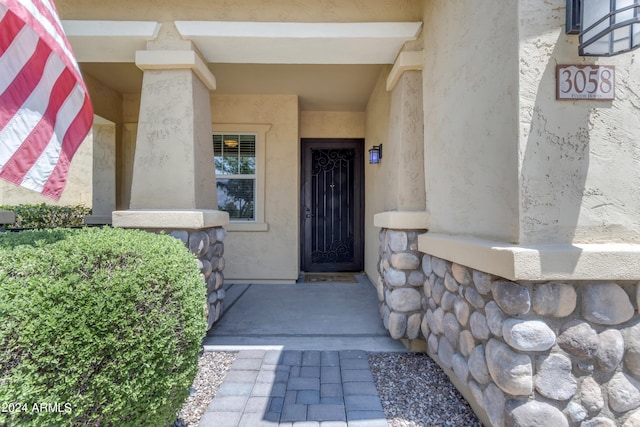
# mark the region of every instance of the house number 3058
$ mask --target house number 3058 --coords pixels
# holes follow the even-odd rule
[[[615,99],[615,66],[591,65],[558,65],[556,71],[557,84],[556,87],[556,98],[560,100],[611,100]]]

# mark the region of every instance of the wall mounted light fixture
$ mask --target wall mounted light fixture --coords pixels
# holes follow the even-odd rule
[[[369,163],[372,164],[379,164],[382,157],[382,144],[381,144],[377,146],[372,146],[372,148],[368,150],[369,152]]]
[[[579,56],[611,56],[630,51],[640,46],[640,0],[567,0],[567,7],[566,30],[567,34],[579,34]]]

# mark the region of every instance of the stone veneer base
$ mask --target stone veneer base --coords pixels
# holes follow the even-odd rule
[[[224,227],[229,222],[228,213],[212,210],[130,210],[113,212],[113,225],[118,227],[143,229],[152,232],[162,232],[170,235],[182,241],[185,245],[197,258],[198,265],[205,281],[207,301],[205,309],[208,331],[223,313],[225,291],[222,286],[224,281],[223,270],[225,265],[224,254],[224,243],[227,233]]]
[[[399,230],[383,229],[380,233],[379,279],[376,284],[383,321],[391,336],[420,348],[418,341],[426,341],[426,352],[440,365],[487,425],[505,427],[526,425],[532,427],[560,426],[575,427],[611,426],[640,427],[640,285],[634,281],[579,281],[575,280],[513,281],[421,252],[418,248],[418,237],[424,230]]]

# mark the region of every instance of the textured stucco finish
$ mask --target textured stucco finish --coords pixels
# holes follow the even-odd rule
[[[364,168],[365,174],[365,227],[364,231],[365,245],[365,272],[373,282],[378,275],[377,266],[379,258],[378,241],[379,229],[374,226],[373,219],[375,214],[389,210],[385,204],[386,196],[385,187],[395,188],[395,182],[386,182],[386,170],[395,166],[383,157],[382,162],[376,165],[370,165],[367,160]],[[392,67],[385,67],[381,72],[366,109],[366,147],[386,143],[389,132],[389,118],[391,102],[391,94],[386,91],[386,79]],[[391,149],[384,144],[383,156]]]
[[[640,73],[639,55],[637,51],[608,58],[583,58],[578,56],[577,36],[564,34],[564,0],[555,0],[542,9],[536,0],[520,1],[520,140],[519,157],[520,179],[520,243],[553,243],[640,242],[640,194],[636,190],[640,185],[640,176],[637,172],[640,143],[638,136],[640,117],[637,113],[640,99],[633,77]],[[616,99],[612,101],[555,101],[556,64],[603,64],[616,66]]]
[[[423,31],[425,48],[424,87],[426,204],[431,216],[431,229],[440,233],[467,234],[510,242],[517,241],[518,219],[518,173],[517,166],[518,116],[518,43],[517,33],[519,3],[507,0],[474,1],[474,0],[443,2],[425,2]]]
[[[144,71],[143,85],[134,161],[130,208],[135,209],[216,209],[215,176],[212,159],[211,129],[209,91],[191,69],[157,70]]]
[[[124,228],[155,229],[178,229],[197,230],[216,227],[222,227],[228,224],[229,220],[228,213],[216,210],[135,210],[117,211],[113,212],[113,226]]]
[[[240,8],[237,3],[226,0],[192,0],[178,4],[170,0],[150,0],[133,2],[125,0],[115,0],[107,3],[100,0],[56,0],[56,6],[63,19],[94,19],[129,20],[149,20],[150,14],[157,20],[210,20],[233,21],[349,22],[419,21],[422,7],[422,0],[357,0],[336,4],[334,0],[312,0],[308,1],[288,0],[275,2],[271,0],[251,0],[243,1]]]
[[[230,231],[225,243],[226,264],[225,269],[225,280],[239,281],[276,280],[288,281],[297,280],[299,273],[299,202],[300,175],[299,164],[300,152],[298,134],[298,97],[293,95],[218,95],[214,92],[211,98],[213,123],[267,124],[271,125],[266,135],[266,139],[258,149],[266,149],[265,194],[266,194],[264,219],[268,226],[268,231]]]
[[[365,135],[365,112],[348,112],[308,111],[300,111],[300,138],[363,138]]]

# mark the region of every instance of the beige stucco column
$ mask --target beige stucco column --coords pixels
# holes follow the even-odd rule
[[[112,224],[111,216],[116,207],[116,127],[114,123],[96,116],[92,130],[93,156],[92,181],[92,215],[85,217],[84,221],[88,224]]]
[[[418,229],[423,230],[428,228],[428,216],[426,210],[424,157],[424,124],[422,78],[423,51],[405,51],[399,55],[387,79],[387,91],[391,93],[388,139],[388,143],[383,146],[383,162],[394,165],[387,169],[387,182],[396,184],[395,188],[387,189],[385,205],[389,210],[374,215],[374,225],[381,228],[398,229]]]
[[[216,209],[217,205],[213,151],[211,140],[211,122],[210,91],[215,89],[215,80],[197,50],[193,49],[149,50],[136,52],[136,65],[144,71],[132,182],[130,209]]]

